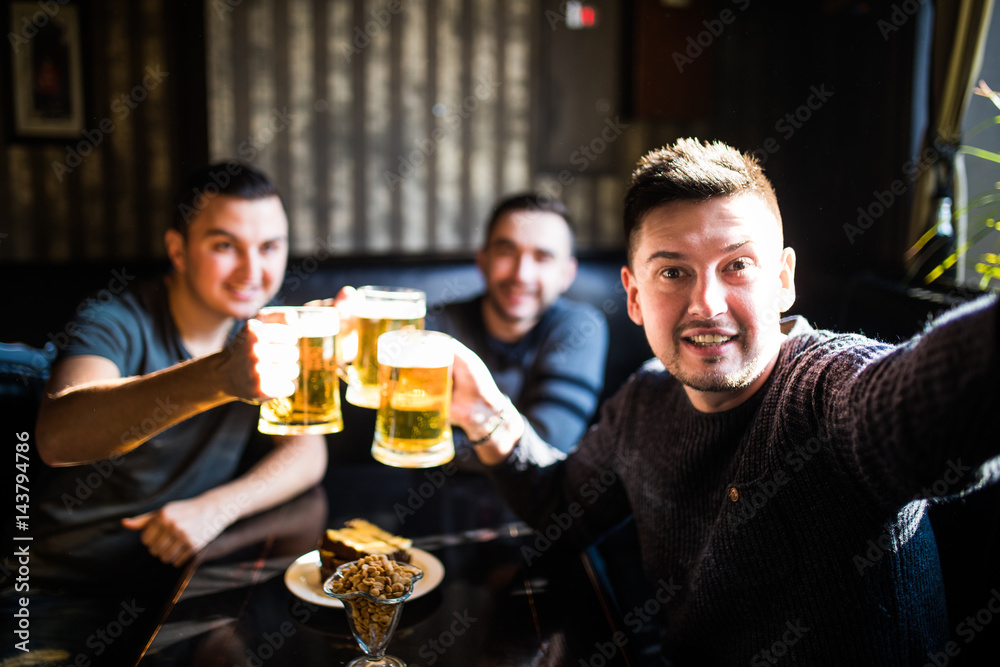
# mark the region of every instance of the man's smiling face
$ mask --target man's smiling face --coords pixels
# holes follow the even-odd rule
[[[190,298],[203,310],[221,318],[245,319],[251,317],[276,294],[282,283],[287,262],[288,224],[280,199],[276,196],[250,200],[227,196],[218,196],[207,200],[188,228],[186,238],[174,230],[168,231],[167,245],[174,265]]]
[[[576,275],[577,264],[572,252],[573,240],[569,225],[560,215],[547,211],[516,210],[504,214],[496,223],[485,247],[476,258],[486,284],[485,302],[491,317],[501,323],[504,329],[521,336],[535,326],[546,311],[569,287]],[[497,337],[498,332],[490,331]]]
[[[794,251],[782,247],[781,225],[763,199],[749,193],[695,202],[685,201],[667,204],[651,210],[642,221],[630,254],[630,266],[621,270],[631,319],[643,326],[652,349],[668,371],[684,384],[694,406],[705,411],[726,409],[744,401],[764,382],[775,362],[782,338],[778,320],[794,299]]]

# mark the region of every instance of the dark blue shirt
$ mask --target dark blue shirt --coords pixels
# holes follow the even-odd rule
[[[485,328],[482,315],[482,296],[474,299],[429,309],[425,328],[448,333],[474,351],[490,370],[498,386],[544,440],[566,453],[574,449],[594,415],[603,386],[608,344],[608,328],[604,316],[591,305],[560,298],[546,311],[536,326],[517,342],[505,343],[489,335]],[[456,438],[457,447],[467,446],[468,439],[461,433]]]

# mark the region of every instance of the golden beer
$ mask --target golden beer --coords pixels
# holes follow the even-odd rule
[[[453,354],[450,337],[442,333],[416,330],[405,330],[380,336],[378,347],[378,383],[380,402],[378,409],[372,452],[373,457],[383,463],[399,467],[421,468],[442,465],[455,457],[449,413],[451,399]]]
[[[421,291],[403,288],[365,286],[357,289],[361,296],[357,312],[358,344],[357,357],[347,369],[348,385],[346,400],[358,407],[379,408],[377,345],[378,338],[384,333],[406,329],[423,329],[426,310],[425,294]]]
[[[261,405],[258,429],[262,433],[288,435],[310,433],[335,433],[343,430],[335,347],[335,337],[339,327],[339,321],[335,308],[263,308],[256,319],[266,322],[280,322],[290,325],[298,338],[299,358],[299,371],[294,392],[291,396],[271,399]]]

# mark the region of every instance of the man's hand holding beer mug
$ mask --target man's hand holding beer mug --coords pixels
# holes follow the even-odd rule
[[[278,323],[267,323],[251,318],[240,336],[241,340],[233,344],[237,346],[248,348],[246,354],[235,353],[234,357],[247,359],[248,363],[244,367],[249,376],[242,380],[242,385],[256,388],[256,394],[242,399],[246,402],[258,403],[275,398],[288,396],[294,393],[296,379],[299,373],[298,361],[299,357],[298,339],[291,327]]]
[[[335,298],[311,302],[307,305],[334,307],[340,316],[339,370],[348,387],[346,400],[358,406],[377,410],[371,453],[376,460],[391,466],[413,468],[433,467],[448,463],[454,456],[450,416],[454,340],[446,334],[424,330],[426,299],[424,292],[410,288],[379,286],[363,286],[358,288],[343,287]]]
[[[442,421],[461,427],[473,444],[480,459],[488,465],[499,463],[507,458],[524,431],[524,419],[496,385],[488,368],[474,352],[457,340],[437,332],[420,332],[422,322],[386,337],[387,346],[377,354],[379,366],[378,385],[380,400],[373,450],[375,458],[390,465],[409,467],[440,465],[450,460],[449,456],[416,453],[422,449],[442,449],[442,442],[450,439],[450,431]],[[341,289],[335,298],[311,302],[306,305],[322,305],[336,307],[340,315],[340,364],[353,363],[361,352],[358,340],[359,312],[363,313],[365,296],[350,286]],[[408,385],[411,389],[405,391],[399,389]]]
[[[324,306],[280,307],[263,307],[248,326],[256,339],[254,349],[258,354],[258,371],[261,391],[271,399],[262,404],[258,429],[261,433],[289,435],[337,433],[343,429],[340,401],[336,343],[340,321],[338,309]],[[294,354],[289,351],[289,342],[298,351]]]
[[[450,415],[452,424],[463,429],[473,445],[479,459],[486,465],[495,465],[505,461],[523,434],[525,427],[524,418],[515,408],[509,398],[500,391],[483,361],[470,349],[456,340],[453,344],[454,354],[452,399]]]

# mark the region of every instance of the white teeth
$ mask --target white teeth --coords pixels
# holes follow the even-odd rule
[[[690,337],[690,340],[698,344],[720,344],[729,341],[731,337],[715,334],[710,334],[708,335],[698,335]]]

